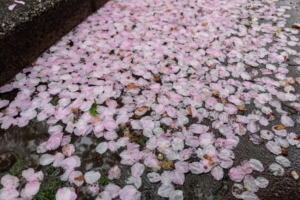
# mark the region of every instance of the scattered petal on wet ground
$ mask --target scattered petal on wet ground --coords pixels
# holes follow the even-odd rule
[[[70,187],[61,187],[56,194],[56,199],[76,199],[79,194],[77,188],[84,184],[89,194],[98,199],[111,199],[117,196],[121,199],[141,199],[142,176],[147,170],[147,178],[151,183],[162,182],[156,193],[162,197],[173,199],[183,199],[184,191],[177,190],[175,186],[184,184],[187,173],[199,174],[210,173],[217,180],[222,180],[226,172],[234,183],[231,194],[240,199],[258,199],[256,192],[268,186],[269,182],[266,178],[252,176],[253,171],[262,172],[267,169],[275,176],[283,176],[286,168],[291,166],[291,162],[287,157],[287,147],[299,145],[299,136],[290,130],[300,121],[291,113],[300,111],[300,96],[295,92],[300,80],[297,74],[289,75],[291,61],[299,65],[299,53],[291,47],[300,46],[297,36],[299,27],[284,27],[289,15],[284,13],[292,7],[286,6],[278,6],[272,1],[178,1],[169,0],[161,1],[124,1],[113,0],[98,11],[41,56],[33,66],[18,74],[13,81],[0,89],[4,93],[16,89],[20,90],[13,101],[1,100],[0,105],[3,109],[0,118],[1,128],[6,129],[15,126],[25,127],[31,120],[45,121],[49,126],[49,138],[40,144],[35,151],[40,154],[39,165],[51,165],[64,170],[59,179],[71,183]],[[90,151],[96,151],[101,156],[109,152],[118,152],[121,159],[119,163],[114,163],[104,174],[94,169],[77,170],[85,158],[78,156],[75,146],[71,142],[74,136],[85,137],[95,137],[102,140]],[[23,170],[23,177],[28,181],[20,194],[17,189],[19,179],[8,174],[2,177],[1,183],[4,187],[0,191],[0,199],[9,193],[10,200],[20,195],[24,198],[32,198],[39,190],[42,172],[36,172],[34,176],[39,178],[30,180],[25,177],[29,173],[34,174],[33,168]],[[235,155],[234,150],[240,141],[240,137],[247,137],[255,145],[265,144],[266,148],[277,156],[272,164],[265,166],[255,155],[234,166]],[[99,181],[107,176],[107,181],[117,179],[123,174],[118,165],[131,166],[130,174],[123,185],[108,184],[105,188],[99,188]],[[297,180],[300,175],[292,171],[292,176]],[[211,121],[210,125],[203,123],[207,119]]]

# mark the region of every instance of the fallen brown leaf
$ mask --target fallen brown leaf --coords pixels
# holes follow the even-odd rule
[[[219,92],[214,90],[215,91],[212,91],[213,96],[218,97],[219,97]]]
[[[293,139],[296,140],[300,140],[300,136],[297,136]]]
[[[188,114],[191,115],[193,114],[191,106],[188,106],[187,109]]]
[[[282,153],[282,155],[287,156],[288,154],[288,152],[286,148],[285,147],[281,147]]]
[[[139,107],[136,109],[138,112],[142,112],[146,110],[147,108],[148,110],[148,106],[141,106],[143,107]]]
[[[154,77],[154,81],[157,82],[159,82],[161,80],[159,76],[157,75],[152,76]]]
[[[247,111],[247,110],[244,106],[240,105],[235,106],[239,109],[237,110],[243,111]]]
[[[300,24],[296,24],[292,25],[292,28],[295,29],[300,29]]]
[[[277,125],[273,128],[276,130],[282,130],[286,128],[287,127],[283,124],[278,124],[280,125]]]
[[[220,99],[222,103],[222,104],[226,106],[227,102],[225,98],[220,98]]]
[[[174,168],[174,165],[172,160],[163,160],[165,161],[160,161],[158,164],[161,168],[166,170]]]
[[[124,137],[130,138],[131,136],[130,131],[124,131]]]
[[[74,178],[75,181],[83,181],[84,180],[84,176],[82,175],[79,176]]]
[[[130,83],[131,84],[127,85],[127,89],[131,90],[132,89],[137,89],[139,87],[135,85],[136,84]]]

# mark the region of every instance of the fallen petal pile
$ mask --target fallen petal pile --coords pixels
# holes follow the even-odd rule
[[[1,129],[7,129],[15,125],[22,127],[27,125],[30,120],[46,121],[49,126],[49,139],[38,145],[37,152],[41,154],[39,165],[50,165],[62,168],[64,172],[60,177],[62,181],[69,181],[75,188],[84,184],[97,199],[111,199],[117,196],[122,200],[132,200],[141,198],[140,188],[143,183],[141,177],[145,172],[150,183],[162,182],[157,192],[159,196],[171,199],[183,199],[184,191],[177,190],[173,185],[184,185],[186,173],[202,174],[209,173],[217,180],[221,180],[228,168],[230,179],[235,182],[231,191],[235,197],[241,199],[258,199],[255,192],[268,186],[269,181],[263,177],[255,177],[251,175],[254,170],[258,172],[268,170],[276,176],[284,175],[285,167],[290,167],[292,162],[286,158],[287,152],[286,147],[299,145],[299,136],[289,130],[300,120],[285,109],[285,106],[296,112],[300,111],[300,95],[295,93],[295,89],[300,79],[292,76],[290,63],[300,64],[300,53],[292,48],[300,45],[297,35],[299,27],[285,27],[289,15],[284,12],[292,8],[287,6],[277,6],[274,0],[257,1],[237,0],[177,0],[112,0],[47,51],[30,67],[17,74],[14,81],[0,88],[2,94],[15,89],[19,90],[16,98],[10,102],[4,99],[0,101],[1,112],[0,117]],[[70,139],[75,135],[102,138],[95,150],[101,155],[109,151],[114,152],[120,151],[121,162],[112,168],[104,175],[95,170],[78,171],[82,158],[76,156],[76,150]],[[1,183],[4,187],[0,191],[0,199],[17,198],[20,190],[23,198],[30,199],[38,192],[43,175],[28,168],[22,175],[28,180],[24,189],[16,190],[19,184],[18,179],[9,175],[2,176]],[[269,151],[277,156],[272,165],[266,166],[254,156],[246,160],[233,167],[235,156],[234,149],[245,135],[256,145],[263,143]],[[104,188],[99,188],[98,180],[107,176],[109,180],[118,179],[121,175],[119,164],[131,166],[131,175],[126,181],[127,185],[121,188],[111,182]],[[56,194],[56,198],[66,200],[78,198],[74,187],[61,187]],[[62,149],[62,153],[52,151]],[[36,178],[27,177],[29,173]]]

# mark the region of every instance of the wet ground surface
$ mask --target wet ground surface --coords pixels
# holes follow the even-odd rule
[[[40,122],[33,120],[25,127],[21,128],[15,126],[6,131],[1,129],[0,138],[0,177],[8,173],[13,173],[17,170],[21,171],[27,168],[31,167],[37,170],[42,170],[46,176],[44,183],[47,184],[47,181],[59,180],[59,176],[63,173],[63,169],[57,169],[48,176],[49,172],[49,166],[44,167],[40,166],[38,162],[40,155],[36,153],[36,148],[39,144],[48,139],[48,125],[44,122]],[[300,193],[300,184],[299,180],[294,180],[290,173],[292,169],[300,172],[300,149],[293,147],[287,148],[287,158],[292,161],[291,167],[285,169],[285,175],[276,177],[268,170],[268,166],[275,162],[275,155],[267,150],[264,139],[257,142],[260,144],[253,144],[249,139],[249,134],[240,137],[240,142],[234,150],[235,155],[234,166],[239,165],[242,161],[254,158],[260,160],[263,164],[265,168],[265,172],[253,172],[253,177],[263,176],[269,180],[269,184],[267,188],[259,190],[256,194],[263,200],[275,200],[279,199],[294,200],[296,196]],[[175,185],[175,188],[183,191],[185,199],[200,200],[230,200],[237,199],[232,196],[231,190],[234,183],[228,176],[228,170],[225,170],[224,180],[216,181],[210,173],[197,175],[188,172],[185,178],[185,182],[183,186]],[[121,159],[118,155],[123,150],[121,149],[114,153],[108,151],[104,154],[100,155],[95,151],[97,144],[105,140],[91,135],[84,137],[72,137],[72,143],[76,148],[75,156],[76,155],[82,158],[82,163],[78,170],[83,171],[93,170],[98,171],[103,175],[108,174],[108,170],[115,165],[118,165]],[[142,177],[142,185],[139,191],[141,191],[143,200],[148,200],[150,199],[159,200],[166,199],[157,195],[156,191],[159,187],[161,183],[150,183],[146,175],[153,170],[146,169]],[[121,187],[126,186],[126,181],[130,175],[130,167],[120,165],[121,175],[120,179],[114,181],[114,183]],[[77,189],[79,195],[79,199],[86,200],[95,198],[87,190],[84,186]],[[100,179],[100,190],[104,188],[108,182]],[[292,131],[298,133],[300,129],[300,125],[298,123]],[[210,120],[206,119],[201,123],[210,126]],[[6,98],[12,98],[13,94],[6,94]],[[54,154],[62,149],[58,149],[49,153]],[[297,111],[292,116],[297,117],[300,115]],[[280,122],[274,121],[270,127]],[[17,164],[20,159],[22,160],[22,165]],[[251,113],[251,105],[247,110]],[[218,135],[218,131],[214,130],[214,134]],[[63,183],[63,187],[69,184]],[[189,161],[193,161],[192,157]],[[58,189],[54,188],[55,192]],[[243,114],[248,115],[244,112]]]
[[[48,133],[47,132],[47,124],[43,122],[32,121],[30,124],[23,128],[14,127],[7,131],[1,133],[0,154],[2,157],[0,169],[1,170],[0,177],[6,174],[11,170],[13,165],[17,166],[17,159],[22,159],[23,163],[22,168],[25,169],[31,166],[37,170],[41,169],[47,174],[48,167],[42,167],[37,164],[39,156],[36,152],[36,147],[42,142],[47,140]],[[84,171],[93,170],[98,171],[102,174],[106,174],[110,168],[119,163],[120,159],[118,152],[112,153],[109,151],[100,156],[95,150],[97,144],[103,140],[91,136],[86,137],[81,137],[73,138],[72,142],[76,147],[76,155],[82,158],[82,164],[79,168],[80,171]],[[209,174],[196,175],[189,173],[183,186],[176,186],[177,189],[183,189],[186,199],[224,199],[227,193],[230,200],[230,188],[231,182],[228,177],[221,181],[217,181]],[[165,199],[157,195],[156,192],[160,184],[151,184],[146,176],[147,173],[153,170],[147,169],[142,176],[143,184],[140,190],[142,193],[142,199]],[[130,175],[130,167],[122,166],[121,167],[122,174],[119,180],[114,181],[114,183],[120,186],[126,186],[126,181]],[[83,200],[88,199],[94,199],[95,197],[91,196],[89,197],[87,192],[86,194],[84,186],[82,189],[82,195],[78,198]],[[240,155],[242,160],[246,157],[244,153]],[[60,171],[57,176],[62,174]],[[259,150],[255,149],[256,151],[260,152]],[[103,183],[102,187],[106,185]],[[247,139],[244,141],[247,143]]]
[[[235,155],[234,166],[236,166],[243,161],[253,158],[260,160],[265,167],[265,171],[259,173],[253,172],[253,177],[262,176],[269,180],[269,184],[267,188],[259,190],[256,194],[263,200],[276,200],[282,199],[291,200],[298,199],[300,192],[300,180],[294,180],[290,174],[291,170],[295,170],[300,174],[300,150],[296,147],[290,146],[287,150],[287,157],[292,163],[291,167],[285,169],[285,175],[276,177],[268,170],[268,166],[275,162],[275,155],[269,152],[265,146],[265,141],[255,141],[259,144],[254,144],[249,139],[250,135],[248,133],[240,138],[240,142],[234,150]],[[25,128],[13,127],[8,130],[0,130],[0,178],[12,170],[16,171],[30,167],[43,170],[47,177],[47,172],[51,169],[39,166],[38,161],[40,155],[36,153],[36,147],[42,142],[47,140],[49,136],[47,122],[40,122],[33,120]],[[183,190],[185,199],[200,200],[230,200],[236,199],[231,195],[231,190],[233,183],[226,174],[222,181],[216,181],[210,174],[205,174],[197,175],[190,173],[186,175],[185,182],[183,186],[174,185],[177,189]],[[111,167],[119,163],[120,159],[118,155],[121,149],[115,153],[107,152],[101,156],[95,152],[96,145],[103,140],[90,135],[86,137],[72,137],[72,142],[76,147],[75,155],[79,156],[82,160],[82,164],[79,169],[80,171],[96,170],[105,175]],[[143,179],[141,188],[138,190],[142,192],[142,199],[166,199],[158,196],[156,192],[161,183],[157,184],[150,183],[146,176],[147,169],[142,176]],[[122,187],[126,184],[126,180],[130,175],[130,167],[120,166],[123,174],[119,180],[113,182]],[[300,15],[298,10],[289,11],[292,16],[287,26],[291,26],[295,22],[300,21]],[[283,101],[283,108],[290,113],[290,116],[295,120],[300,114]],[[78,199],[95,199],[87,194],[85,188],[76,188],[80,195]],[[300,77],[299,71],[293,68],[294,63],[290,63],[290,75],[294,77]],[[13,99],[16,94],[16,91],[9,94],[2,94],[2,99]],[[300,126],[297,122],[295,127],[287,129],[290,132],[294,132],[299,134]],[[240,114],[248,115],[255,107],[250,104],[245,112]],[[52,173],[57,178],[62,172],[59,169]],[[266,129],[281,122],[278,120],[274,120]],[[290,5],[291,1],[281,1],[280,5]],[[275,119],[279,119],[281,115],[274,110]],[[207,118],[203,123],[210,126],[210,122]],[[299,93],[300,88],[297,84],[295,93]],[[22,165],[17,165],[20,158],[22,161]],[[219,134],[217,130],[213,130],[215,134]],[[106,183],[103,182],[100,191]],[[298,3],[293,3],[292,5],[298,6]],[[49,153],[55,154],[55,151]],[[60,152],[60,148],[56,151]]]
[[[1,130],[0,141],[0,177],[15,170],[22,170],[31,167],[37,170],[43,170],[46,177],[50,167],[43,167],[39,166],[38,162],[40,155],[36,153],[36,147],[42,142],[47,140],[48,136],[48,125],[44,122],[38,122],[34,120],[24,128],[14,127],[6,131]],[[287,158],[292,161],[292,166],[285,169],[285,175],[276,177],[267,169],[270,164],[274,162],[275,156],[267,150],[263,141],[257,145],[253,144],[248,138],[248,134],[240,138],[240,142],[234,150],[235,156],[234,167],[243,161],[253,158],[260,160],[266,168],[264,172],[257,173],[253,172],[253,177],[262,176],[269,180],[269,186],[265,189],[261,189],[256,193],[260,198],[267,200],[272,199],[277,200],[281,199],[294,200],[296,196],[300,193],[300,184],[299,180],[294,180],[289,173],[293,169],[300,172],[300,150],[295,147],[288,148],[288,153]],[[176,189],[183,190],[185,199],[202,200],[229,200],[237,199],[232,196],[231,189],[233,183],[226,174],[222,181],[217,181],[212,177],[210,173],[197,175],[188,172],[183,186],[176,185]],[[109,151],[100,156],[95,150],[97,144],[103,140],[89,135],[86,137],[74,137],[71,142],[75,145],[76,149],[75,155],[79,156],[82,160],[82,164],[78,170],[83,171],[93,170],[98,171],[102,174],[107,174],[110,168],[119,163],[120,159],[118,152],[112,153]],[[153,199],[157,200],[166,198],[159,197],[156,192],[160,184],[151,184],[145,174],[152,171],[149,169],[144,172],[142,177],[143,183],[140,189],[143,200]],[[121,166],[122,175],[119,180],[113,182],[120,186],[125,186],[127,180],[130,175],[130,167]],[[78,199],[86,200],[95,198],[88,193],[84,187],[80,187],[80,195]],[[58,181],[63,171],[58,169],[55,176]],[[22,165],[18,166],[17,159],[22,159]],[[105,186],[106,182],[100,186],[100,190]],[[295,129],[299,131],[299,124]]]

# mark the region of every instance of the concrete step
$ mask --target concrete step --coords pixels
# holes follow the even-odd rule
[[[13,0],[1,0],[0,3],[0,85],[2,85],[12,78],[25,67],[29,66],[40,55],[49,48],[86,18],[110,0],[37,0],[25,1],[26,5],[19,4],[11,11],[7,8],[13,3]]]

